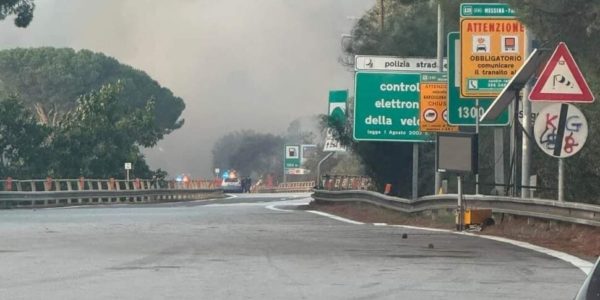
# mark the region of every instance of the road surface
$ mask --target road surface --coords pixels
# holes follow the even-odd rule
[[[301,210],[286,211],[296,205],[309,202],[306,194],[239,195],[231,199],[150,205],[123,205],[27,210],[0,210],[0,299],[546,299],[572,299],[585,277],[583,272],[569,264],[550,256],[507,244],[475,237],[394,227],[350,224]],[[403,232],[409,235],[402,240]]]

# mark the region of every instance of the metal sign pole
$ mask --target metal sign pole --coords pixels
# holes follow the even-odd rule
[[[318,187],[321,188],[323,187],[321,179],[321,166],[324,161],[331,157],[334,153],[335,152],[330,152],[321,160],[319,162],[317,166],[316,182]]]
[[[559,157],[558,162],[558,201],[563,202],[564,202],[564,159]]]
[[[419,144],[417,143],[413,143],[413,161],[412,188],[412,199],[415,200],[418,198],[418,183],[419,169],[418,171],[419,163]]]
[[[521,178],[521,185],[527,187],[531,186],[530,181],[531,155],[531,144],[528,137],[532,135],[532,129],[531,114],[532,108],[531,103],[528,98],[529,98],[530,87],[527,83],[523,89],[522,108],[523,106],[523,127],[524,131],[522,134],[522,155]],[[525,52],[528,57],[531,52],[531,44],[532,42],[531,33],[528,32],[525,40]],[[531,197],[530,190],[529,188],[521,187],[521,198],[527,198]]]
[[[443,66],[444,34],[444,17],[440,3],[438,3],[437,12],[438,19],[437,28],[437,49],[438,71],[443,73]],[[434,189],[434,194],[438,194],[441,187],[442,178],[442,174],[436,168],[435,172]],[[437,161],[434,167],[437,166]],[[437,160],[437,154],[435,159]]]
[[[517,198],[518,194],[517,190],[518,186],[517,173],[519,161],[518,157],[519,157],[517,149],[520,149],[518,139],[518,131],[519,125],[518,127],[519,120],[518,118],[519,108],[520,92],[517,88],[515,91],[514,113],[513,122],[513,141],[514,139],[513,148],[513,171],[512,169],[513,174],[512,178],[513,184],[512,196]]]
[[[458,221],[456,225],[457,225],[457,231],[463,231],[463,205],[462,200],[463,196],[462,187],[462,180],[460,175],[458,176],[457,177],[457,190],[458,188],[457,195],[457,217]]]
[[[479,135],[480,123],[479,119],[480,117],[480,112],[479,99],[476,99],[475,103],[476,111],[476,134]],[[475,177],[475,194],[480,194],[479,187],[479,170],[476,170]],[[479,150],[478,148],[477,151]]]
[[[129,181],[130,179],[129,173],[129,169],[127,169],[126,172],[126,180]]]

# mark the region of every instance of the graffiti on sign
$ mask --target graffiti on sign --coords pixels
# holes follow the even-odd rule
[[[583,146],[587,138],[588,132],[588,126],[585,117],[581,111],[574,106],[569,104],[554,104],[543,109],[538,116],[535,122],[534,128],[535,138],[538,145],[544,152],[552,156],[562,158],[571,156],[577,153]]]

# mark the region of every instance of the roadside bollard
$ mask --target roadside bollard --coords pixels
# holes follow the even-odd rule
[[[51,191],[52,189],[52,179],[51,177],[47,177],[45,183],[44,181],[44,185],[45,191]]]
[[[115,179],[113,178],[109,178],[109,181],[108,190],[115,190]]]
[[[392,185],[388,183],[388,184],[385,185],[385,187],[384,194],[386,195],[390,194],[392,186]]]
[[[12,177],[7,177],[4,189],[6,191],[12,191],[13,181]]]
[[[78,189],[81,190],[85,190],[84,179],[84,177],[79,177],[78,185]]]

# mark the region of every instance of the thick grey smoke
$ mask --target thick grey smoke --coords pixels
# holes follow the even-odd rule
[[[208,176],[211,172],[211,150],[214,142],[225,133],[241,129],[251,129],[262,132],[283,133],[290,121],[296,118],[326,112],[328,89],[352,89],[352,74],[338,63],[341,35],[350,31],[354,16],[359,16],[375,2],[366,0],[157,0],[38,0],[33,23],[26,29],[15,28],[10,20],[0,23],[0,47],[4,48],[45,46],[83,48],[113,56],[121,62],[142,70],[184,99],[187,106],[183,116],[186,120],[184,127],[168,136],[156,147],[145,151],[151,167],[166,169],[172,175],[183,172],[198,176]]]

